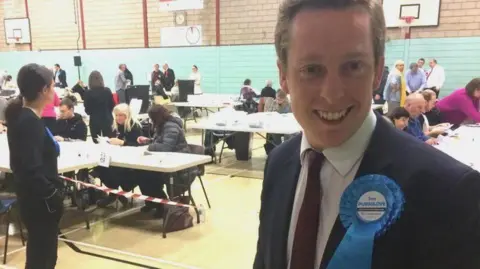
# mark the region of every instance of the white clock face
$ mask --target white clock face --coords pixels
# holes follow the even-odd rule
[[[189,27],[187,30],[186,35],[186,39],[188,43],[192,45],[196,45],[199,43],[200,39],[201,38],[199,29],[196,27]]]
[[[175,21],[177,25],[180,25],[184,23],[185,21],[185,16],[182,14],[177,14],[175,17]]]

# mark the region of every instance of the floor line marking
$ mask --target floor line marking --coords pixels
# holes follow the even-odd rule
[[[133,257],[142,259],[156,262],[175,266],[178,267],[188,269],[200,269],[200,268],[188,265],[175,262],[152,257],[150,256],[146,256],[134,253],[115,249],[87,243],[61,238],[59,238],[59,241],[67,242],[86,247],[100,250],[114,253],[122,255],[125,255]]]

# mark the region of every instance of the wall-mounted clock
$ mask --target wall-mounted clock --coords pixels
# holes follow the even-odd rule
[[[185,26],[187,23],[187,13],[185,12],[175,12],[174,15],[174,24],[177,26]]]
[[[191,27],[189,27],[186,31],[186,38],[187,42],[191,45],[199,45],[199,44],[201,37],[201,33],[199,29],[197,27],[193,26]]]

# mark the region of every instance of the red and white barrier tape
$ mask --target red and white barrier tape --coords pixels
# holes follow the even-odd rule
[[[175,206],[189,207],[193,207],[194,206],[175,202],[165,199],[156,198],[130,192],[121,191],[116,189],[111,189],[104,186],[100,186],[93,184],[80,181],[69,178],[62,176],[59,177],[67,181],[82,185],[83,186],[88,188],[92,188],[103,191],[104,192],[108,194],[111,193],[129,198],[137,199],[141,200],[148,201],[155,203],[165,204]]]

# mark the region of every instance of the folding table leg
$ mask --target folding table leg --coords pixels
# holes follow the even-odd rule
[[[88,230],[90,229],[90,225],[89,218],[87,213],[83,207],[82,203],[86,201],[79,202],[78,200],[76,201],[77,207],[77,208],[81,213],[83,215],[86,226],[87,231]],[[74,188],[74,196],[77,200],[79,193],[78,187],[76,183],[75,182],[74,184],[72,184]]]

